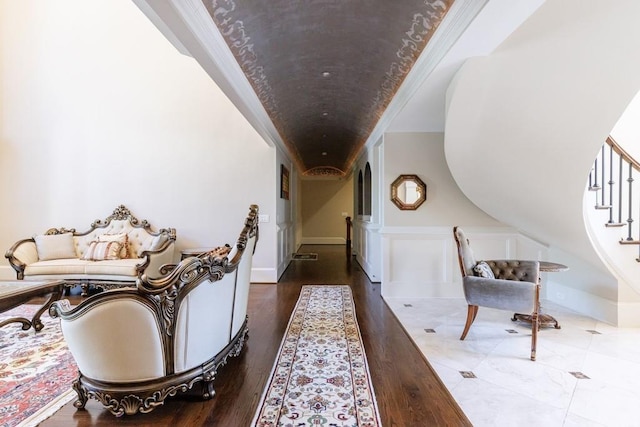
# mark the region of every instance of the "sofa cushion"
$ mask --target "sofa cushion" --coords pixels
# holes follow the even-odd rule
[[[137,274],[136,266],[144,261],[143,259],[130,259],[108,260],[97,262],[88,260],[76,259],[60,259],[58,260],[40,261],[28,265],[25,269],[25,275],[30,276],[43,276],[64,275],[70,278],[76,278],[87,275],[116,276],[129,276],[135,278]]]
[[[75,275],[84,274],[86,265],[94,262],[90,261],[87,261],[74,258],[72,259],[63,259],[40,261],[27,265],[25,269],[25,276],[30,276],[51,275],[55,274],[64,275]]]
[[[121,244],[121,250],[119,254],[119,259],[125,259],[129,257],[128,244],[128,235],[125,233],[120,233],[116,234],[103,234],[97,236],[99,242],[108,242],[113,241],[117,242]]]
[[[115,260],[120,259],[120,252],[122,249],[122,244],[117,241],[94,241],[89,244],[89,247],[83,255],[82,259],[85,260],[101,261],[106,260]]]
[[[143,259],[120,259],[118,260],[109,260],[91,263],[85,266],[84,271],[86,275],[106,275],[129,276],[135,277],[137,274],[136,266],[144,261]]]
[[[76,253],[74,248],[73,233],[62,233],[64,234],[42,235],[36,235],[34,238],[38,255],[40,261],[70,258],[76,258]]]

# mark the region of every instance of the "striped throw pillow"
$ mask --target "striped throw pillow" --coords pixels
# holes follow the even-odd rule
[[[490,266],[484,261],[480,261],[473,268],[475,275],[481,277],[494,279],[495,277],[493,272]]]
[[[107,242],[92,241],[89,245],[88,249],[84,254],[82,258],[84,260],[100,261],[103,260],[116,260],[120,259],[120,253],[122,249],[122,244],[116,241],[105,241]]]
[[[106,234],[98,235],[98,242],[108,242],[115,241],[121,244],[121,248],[119,258],[124,259],[129,258],[129,252],[128,235],[125,233],[121,233],[117,234]]]

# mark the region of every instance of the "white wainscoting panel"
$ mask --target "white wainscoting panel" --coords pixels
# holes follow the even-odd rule
[[[453,227],[386,227],[381,230],[383,270],[381,295],[386,298],[403,297],[463,297],[462,283],[457,254],[457,250],[453,237]],[[470,241],[477,259],[545,259],[546,247],[508,228],[465,228],[465,232]],[[526,256],[518,258],[520,254]]]
[[[410,282],[415,280],[416,276],[420,278],[420,282],[425,283],[439,283],[451,280],[448,268],[449,258],[448,253],[450,249],[447,240],[441,238],[427,239],[411,237],[406,238],[397,237],[389,241],[389,246],[391,256],[388,260],[389,280],[392,282]]]
[[[354,230],[354,237],[353,248],[357,261],[363,269],[372,282],[380,282],[382,277],[381,272],[381,240],[379,232],[380,225],[357,220],[353,224]]]
[[[277,237],[277,243],[278,247],[277,256],[277,270],[274,280],[268,282],[276,282],[284,272],[288,266],[292,256],[296,249],[294,246],[295,245],[294,236],[295,230],[292,223],[284,223],[278,224]],[[254,277],[252,273],[252,282]],[[262,276],[266,276],[264,273]],[[254,273],[255,275],[255,268]]]

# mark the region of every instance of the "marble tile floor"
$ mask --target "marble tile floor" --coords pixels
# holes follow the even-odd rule
[[[562,329],[544,328],[538,333],[537,362],[530,361],[531,328],[525,323],[511,322],[512,313],[480,307],[477,317],[464,342],[459,340],[466,318],[467,306],[464,299],[436,298],[413,299],[394,298],[385,300],[439,376],[474,426],[568,426],[640,426],[640,328],[618,328],[573,312],[548,302],[543,302],[544,312],[553,315],[560,323]]]

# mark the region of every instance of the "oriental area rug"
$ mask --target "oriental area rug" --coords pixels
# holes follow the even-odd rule
[[[45,312],[41,319],[45,327],[37,334],[33,328],[23,332],[21,323],[11,323],[0,328],[0,427],[35,426],[77,396],[71,387],[78,374],[74,360],[66,345],[57,319],[51,319]],[[40,306],[24,305],[1,314],[0,320],[18,316],[30,319]]]
[[[381,424],[362,340],[356,318],[354,304],[350,288],[344,285],[305,285],[302,289],[281,344],[279,352],[252,425],[256,427],[365,427],[379,427]]]

